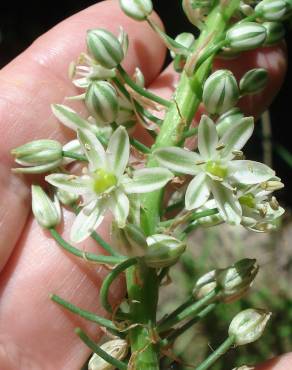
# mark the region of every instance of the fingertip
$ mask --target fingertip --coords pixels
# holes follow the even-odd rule
[[[292,368],[292,353],[288,353],[281,356],[277,357],[276,357],[265,362],[260,365],[256,366],[255,370],[291,370]]]

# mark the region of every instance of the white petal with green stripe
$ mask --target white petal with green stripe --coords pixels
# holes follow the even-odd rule
[[[243,184],[248,185],[257,184],[268,180],[275,176],[275,172],[271,168],[266,165],[262,163],[248,160],[236,160],[230,162],[228,166],[228,175],[234,182]]]
[[[218,144],[218,137],[215,125],[213,121],[207,116],[203,115],[200,121],[198,128],[198,148],[201,155],[205,158],[209,158],[213,157],[216,152],[216,148]]]
[[[105,151],[101,143],[100,142],[93,133],[87,130],[78,130],[77,135],[78,133],[78,139],[89,162],[90,166],[90,170],[92,171],[103,168],[106,169],[106,158]]]
[[[185,205],[187,210],[190,210],[195,209],[202,206],[208,199],[210,195],[210,190],[207,183],[205,173],[202,172],[194,177],[192,181],[189,183],[185,196]]]
[[[107,160],[109,167],[110,172],[114,173],[118,178],[123,174],[125,170],[129,160],[130,150],[129,137],[127,132],[124,127],[120,126],[113,134],[109,140],[108,147],[106,153]]]
[[[122,228],[125,227],[127,218],[129,214],[129,200],[125,193],[119,189],[117,189],[117,190],[113,192],[109,200],[109,207],[118,225],[118,227]]]
[[[51,174],[45,177],[46,181],[52,185],[60,189],[67,191],[71,193],[80,195],[87,194],[91,191],[92,187],[92,179],[88,176],[81,176],[83,177],[67,174]]]

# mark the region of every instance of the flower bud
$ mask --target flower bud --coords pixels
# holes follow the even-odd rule
[[[148,247],[147,245],[146,238],[142,230],[136,225],[127,223],[124,228],[119,228],[114,221],[112,224],[112,235],[111,233],[113,243],[121,254],[125,255],[129,257],[140,257],[144,256],[146,252]]]
[[[56,195],[53,202],[41,187],[36,185],[32,185],[31,189],[32,195],[32,210],[35,217],[38,223],[43,227],[49,229],[54,227],[60,223],[61,219],[61,211],[59,202]]]
[[[233,50],[238,51],[242,51],[249,50],[262,46],[267,36],[265,27],[257,23],[253,22],[246,22],[244,23],[239,23],[229,29],[226,34],[226,39],[229,43],[229,47]]]
[[[251,70],[244,74],[244,75],[241,79],[239,85],[241,94],[243,95],[250,94],[254,94],[259,92],[266,86],[268,79],[268,73],[266,69],[262,68],[256,68]]]
[[[193,34],[191,33],[185,32],[176,36],[175,41],[180,44],[184,47],[188,49],[190,49],[193,45],[195,41],[195,38]],[[173,51],[170,52],[172,58],[176,58],[175,57],[177,54]]]
[[[271,180],[264,182],[260,184],[260,186],[263,190],[270,191],[276,191],[281,189],[285,186],[284,185],[281,181],[275,180]]]
[[[229,333],[229,336],[235,336],[235,346],[244,345],[255,341],[260,338],[271,315],[271,313],[261,309],[246,309],[235,316],[231,322],[228,333]]]
[[[132,18],[136,20],[141,21],[145,20],[151,14],[153,10],[153,5],[151,0],[120,0],[120,5],[125,14]]]
[[[217,283],[220,290],[220,299],[224,302],[231,302],[238,299],[244,295],[250,287],[253,282],[256,275],[259,269],[255,259],[246,259],[241,260],[237,262],[232,266],[228,268],[224,269],[218,271],[216,278]]]
[[[225,132],[230,128],[230,126],[235,124],[244,117],[243,113],[241,112],[239,108],[232,108],[223,114],[219,117],[216,123],[216,127],[219,137],[222,137]]]
[[[255,12],[260,15],[258,17],[266,21],[277,21],[282,19],[286,12],[286,4],[284,0],[261,0],[263,1],[259,2],[255,8]]]
[[[88,109],[90,113],[99,123],[103,124],[112,123],[116,119],[118,112],[119,105],[118,104],[118,98],[117,93],[115,89],[109,82],[103,81],[98,81],[90,84],[87,90],[85,98],[85,102]]]
[[[216,270],[211,270],[213,271],[208,272],[198,279],[196,283],[192,293],[195,298],[200,299],[206,296],[207,295],[217,287],[216,274]]]
[[[115,68],[119,64],[120,64],[124,57],[122,47],[118,39],[110,32],[106,30],[102,29],[95,29],[87,31],[87,46],[89,51],[96,61],[102,66],[109,69]]]
[[[58,160],[62,160],[62,146],[59,142],[52,140],[48,140],[44,139],[42,140],[37,140],[29,142],[23,145],[12,150],[11,154],[15,156],[15,160],[18,164],[26,166],[33,165],[39,165],[53,162]]]
[[[114,339],[103,344],[100,348],[108,354],[114,358],[121,361],[122,360],[126,357],[128,350],[128,344],[126,340],[120,339]],[[107,362],[99,356],[97,354],[93,354],[89,361],[88,366],[88,370],[114,370],[115,366],[112,365]]]
[[[120,42],[124,56],[126,55],[128,50],[129,44],[129,39],[128,35],[120,25],[120,31],[118,37],[118,41]]]
[[[199,28],[202,28],[204,25],[203,21],[205,16],[207,15],[213,3],[209,0],[183,0],[182,3],[183,10],[187,17],[190,22],[194,25]]]
[[[255,370],[255,368],[256,367],[250,366],[242,365],[244,366],[237,367],[231,370]]]
[[[58,198],[61,203],[67,206],[69,206],[75,203],[76,203],[79,198],[79,197],[77,194],[69,192],[65,190],[58,188],[56,194]]]
[[[176,263],[179,258],[184,252],[186,248],[186,244],[173,237],[161,234],[157,234],[151,236],[147,238],[148,249],[146,254],[144,260],[147,266],[154,268],[162,268],[167,267]]]
[[[133,78],[136,84],[141,87],[145,87],[145,78],[141,70],[137,67],[136,66]]]
[[[212,114],[221,114],[227,111],[234,106],[237,102],[239,98],[239,91],[238,86],[236,80],[234,76],[231,71],[225,70],[218,70],[209,76],[204,85],[203,92],[203,102],[208,112]]]
[[[263,25],[261,26],[265,27],[267,35],[264,45],[265,46],[269,46],[274,44],[278,42],[284,38],[285,34],[285,29],[282,23],[278,22],[265,22],[261,24]]]

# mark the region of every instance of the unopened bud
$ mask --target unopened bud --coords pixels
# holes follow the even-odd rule
[[[204,17],[207,15],[213,3],[209,0],[183,0],[182,3],[183,10],[187,17],[190,22],[194,25],[199,28],[202,28],[203,26]]]
[[[112,357],[118,360],[123,360],[126,356],[128,352],[128,344],[126,340],[120,339],[114,339],[103,344],[100,348]],[[93,354],[89,361],[88,366],[88,370],[114,370],[116,367],[112,365],[107,362],[102,358],[96,354]]]
[[[26,166],[33,165],[39,165],[48,163],[53,162],[58,160],[62,160],[62,145],[58,142],[54,140],[48,140],[45,139],[41,140],[37,140],[29,142],[23,145],[12,150],[11,154],[15,156],[15,160],[18,164]]]
[[[71,205],[77,202],[79,198],[79,197],[77,194],[69,192],[65,190],[58,188],[56,194],[58,198],[61,203],[67,206]]]
[[[145,78],[141,70],[137,67],[135,69],[134,75],[133,77],[135,82],[138,86],[143,87],[145,86]]]
[[[128,50],[129,44],[129,39],[128,35],[121,26],[120,28],[120,32],[118,36],[118,41],[120,42],[123,52],[124,56],[126,55]]]
[[[249,50],[262,46],[266,38],[266,29],[261,25],[257,23],[253,22],[246,22],[241,24],[237,24],[229,29],[226,34],[226,39],[229,43],[230,48],[236,51],[242,51]]]
[[[218,70],[209,76],[204,85],[203,92],[203,102],[208,112],[212,114],[221,114],[227,111],[233,107],[237,102],[239,98],[239,91],[237,83],[235,78],[233,74],[228,70]]]
[[[229,336],[234,336],[235,340],[234,344],[237,346],[244,345],[255,341],[260,338],[271,315],[271,313],[261,309],[246,309],[235,316],[232,321],[229,327]]]
[[[175,41],[180,44],[187,49],[190,49],[193,45],[195,41],[195,38],[193,34],[191,33],[185,32],[176,36]],[[178,54],[173,51],[170,52],[172,58],[176,58],[174,57]]]
[[[285,34],[285,29],[282,23],[278,22],[266,22],[262,23],[262,26],[265,27],[267,35],[266,39],[264,43],[264,46],[269,46],[274,44],[277,43],[284,38]]]
[[[186,244],[173,237],[161,234],[157,234],[151,236],[147,238],[148,249],[146,254],[144,260],[147,266],[154,268],[162,268],[167,267],[176,263],[179,258],[184,252],[186,248]]]
[[[118,112],[118,98],[117,93],[115,89],[109,82],[103,81],[98,81],[90,84],[87,90],[85,98],[85,102],[88,109],[92,116],[100,123],[105,124],[114,122],[117,116]]]
[[[102,29],[96,29],[88,31],[87,36],[87,46],[89,51],[94,58],[98,63],[104,67],[109,69],[114,68],[121,63],[124,57],[123,49],[118,39],[110,32],[106,30]]]
[[[256,68],[251,70],[244,74],[244,75],[241,79],[239,85],[241,94],[243,95],[250,94],[254,94],[259,92],[264,89],[268,81],[268,73],[266,69],[262,68]]]
[[[284,185],[281,181],[274,180],[271,180],[264,182],[260,184],[260,186],[263,190],[272,191],[276,191],[281,189],[285,186]]]
[[[223,135],[230,127],[238,122],[244,117],[243,113],[241,112],[239,108],[232,108],[223,114],[219,117],[216,123],[216,127],[219,137],[222,137]]]
[[[255,12],[260,16],[258,17],[266,21],[277,21],[282,19],[286,12],[286,4],[284,0],[263,0],[259,2],[255,8]]]
[[[197,281],[193,289],[192,293],[195,298],[200,299],[204,297],[214,290],[217,286],[216,275],[217,271],[216,270],[212,270],[200,277]]]
[[[279,210],[280,206],[276,198],[276,197],[273,196],[270,201],[269,204],[271,208],[275,211]]]
[[[116,247],[116,248],[120,253],[129,257],[140,257],[144,256],[148,248],[145,235],[141,229],[136,225],[132,224],[128,224],[123,228],[119,228],[114,221],[112,224],[112,237],[113,243]]]
[[[61,211],[60,207],[59,202],[56,195],[53,202],[50,198],[41,187],[36,185],[32,185],[31,189],[32,195],[32,210],[35,217],[38,223],[43,227],[49,229],[54,227],[60,223],[61,219]]]
[[[132,18],[136,20],[141,21],[145,20],[151,14],[153,10],[153,5],[151,0],[120,0],[120,5],[125,14]]]
[[[232,266],[228,268],[224,269],[218,271],[216,278],[217,279],[218,289],[221,289],[219,294],[220,298],[223,302],[231,302],[240,298],[245,294],[252,284],[257,273],[259,269],[255,259],[246,259],[241,260],[237,262]]]
[[[231,370],[255,370],[255,368],[256,367],[250,366],[242,365],[244,366],[237,367]]]

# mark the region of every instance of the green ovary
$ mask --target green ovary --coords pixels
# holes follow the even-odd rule
[[[228,172],[226,167],[221,164],[220,162],[216,161],[208,161],[205,168],[206,172],[207,172],[217,177],[222,178],[222,179],[226,177]]]
[[[255,203],[255,197],[251,194],[248,194],[241,196],[239,199],[240,204],[243,205],[244,205],[250,208],[255,208],[256,204]]]
[[[94,181],[93,185],[94,191],[98,194],[102,193],[109,189],[117,184],[117,179],[115,175],[106,171],[102,169],[99,169],[94,172],[93,177]]]

